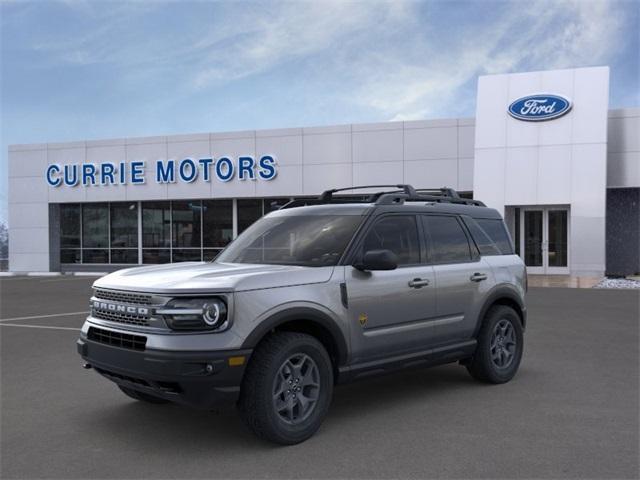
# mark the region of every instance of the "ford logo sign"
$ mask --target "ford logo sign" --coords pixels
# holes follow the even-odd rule
[[[516,100],[509,105],[508,111],[511,116],[517,119],[525,121],[542,121],[554,119],[562,116],[571,110],[572,104],[570,100],[562,96],[550,94],[537,94],[523,97]]]

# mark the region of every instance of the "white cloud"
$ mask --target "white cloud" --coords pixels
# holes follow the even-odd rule
[[[214,39],[200,42],[202,49],[207,51],[207,59],[202,70],[195,76],[194,85],[201,88],[248,76],[274,68],[287,61],[322,53],[331,55],[333,50],[340,50],[350,38],[390,19],[401,21],[405,16],[405,2],[400,0],[394,3],[382,2],[347,2],[336,0],[332,1],[285,3],[276,8],[272,7],[266,11],[257,12],[253,10],[232,20],[239,28],[229,35],[214,33]]]
[[[506,4],[503,13],[492,22],[466,25],[461,37],[446,43],[432,37],[420,47],[425,53],[423,62],[405,61],[401,56],[377,52],[373,57],[376,64],[375,69],[390,72],[382,77],[371,77],[371,58],[360,58],[359,77],[373,79],[363,83],[356,96],[356,102],[376,108],[392,120],[405,120],[435,116],[452,111],[452,104],[460,99],[459,90],[479,75],[531,69],[550,69],[599,64],[614,52],[621,41],[623,15],[613,3],[572,1],[563,3],[537,2],[532,3],[514,2]]]
[[[86,65],[103,63],[120,69],[121,75],[136,80],[165,74],[180,77],[179,85],[199,91],[220,87],[234,81],[283,68],[290,62],[305,61],[323,73],[328,72],[341,79],[341,91],[325,93],[338,101],[396,120],[431,117],[452,111],[451,104],[461,101],[460,91],[480,74],[598,64],[611,56],[621,41],[623,14],[616,3],[569,0],[562,2],[506,2],[492,15],[483,16],[481,22],[471,17],[462,26],[439,24],[437,8],[463,8],[457,3],[425,4],[411,1],[371,1],[351,2],[334,0],[318,2],[194,4],[194,12],[204,12],[202,18],[187,15],[177,20],[177,27],[170,33],[155,29],[153,13],[162,10],[156,2],[102,3],[70,1],[68,8],[92,21],[88,28],[56,38],[44,38],[32,47],[47,54],[52,62]],[[473,102],[473,95],[465,94],[464,101]]]

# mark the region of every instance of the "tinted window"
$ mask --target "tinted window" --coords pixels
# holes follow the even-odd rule
[[[398,258],[398,265],[416,264],[420,262],[420,245],[415,218],[414,216],[388,216],[376,222],[365,238],[363,245],[363,253],[372,250],[385,249],[390,250],[396,254]]]
[[[201,245],[201,216],[202,206],[200,201],[195,200],[193,201],[176,201],[172,202],[172,244],[173,248],[199,248]]]
[[[502,253],[485,231],[478,225],[474,219],[470,218],[466,218],[465,221],[474,240],[479,250],[482,255],[501,255]]]
[[[169,202],[147,202],[142,204],[143,247],[170,247],[170,221],[171,215]]]
[[[110,215],[111,227],[111,248],[137,248],[138,244],[138,208],[137,203],[113,203],[110,205],[111,211]],[[122,262],[126,264],[131,262]]]
[[[69,248],[80,247],[80,205],[74,204],[60,205],[60,227],[61,231],[60,242],[62,248]]]
[[[240,234],[250,226],[263,215],[263,203],[261,199],[237,199],[238,230],[238,234]]]
[[[215,247],[220,248],[224,247],[232,240],[233,232],[233,213],[232,200],[205,200],[203,203],[203,245],[205,248],[210,247]]]
[[[514,253],[510,239],[503,222],[501,219],[475,219],[478,224],[492,241],[502,254],[508,255]]]
[[[423,216],[424,225],[429,237],[430,253],[430,259],[432,263],[454,263],[467,262],[471,260],[471,253],[469,243],[466,235],[461,225],[455,216]]]
[[[84,204],[82,207],[82,238],[83,248],[104,248],[109,248],[109,216],[107,204]],[[104,252],[95,255],[95,258],[104,258]],[[96,260],[88,261],[82,260],[86,263],[101,263]]]

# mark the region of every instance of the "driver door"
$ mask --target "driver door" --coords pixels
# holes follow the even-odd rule
[[[434,268],[424,264],[424,248],[420,238],[421,227],[413,214],[389,214],[377,218],[364,235],[357,251],[356,258],[361,258],[366,251],[381,249],[391,250],[398,256],[398,269],[383,271],[362,271],[347,265],[345,272],[349,304],[351,340],[354,362],[366,361],[387,357],[391,354],[427,348],[432,327],[432,319],[436,316]]]

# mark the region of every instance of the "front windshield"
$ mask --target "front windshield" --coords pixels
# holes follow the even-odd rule
[[[316,267],[336,265],[361,221],[363,217],[355,215],[295,215],[287,216],[279,215],[260,219],[244,232],[216,258],[215,262],[293,265]]]

